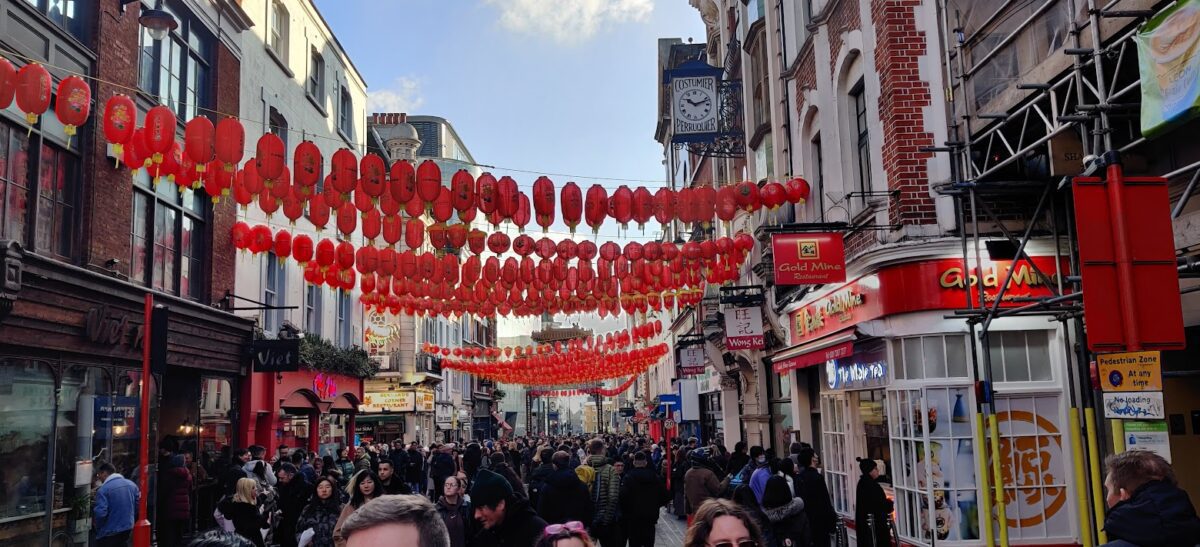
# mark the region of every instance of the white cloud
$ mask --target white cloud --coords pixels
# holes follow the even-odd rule
[[[591,38],[603,27],[612,23],[645,22],[653,10],[652,0],[484,0],[488,4],[499,7],[501,25],[514,32],[548,37],[561,44],[578,44]]]
[[[423,105],[424,99],[421,94],[420,83],[417,79],[406,77],[398,77],[393,81],[391,86],[376,90],[368,90],[368,113],[412,113]]]

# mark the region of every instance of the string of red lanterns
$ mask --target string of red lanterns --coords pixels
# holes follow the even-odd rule
[[[638,376],[632,376],[621,384],[612,389],[600,387],[547,390],[529,390],[525,392],[530,396],[535,397],[563,397],[599,395],[603,397],[613,397],[618,395],[629,389],[635,382]]]
[[[569,350],[555,354],[525,356],[511,359],[478,362],[464,359],[443,358],[442,363],[443,368],[461,371],[496,382],[537,386],[551,386],[595,382],[619,377],[636,376],[655,364],[669,352],[664,343],[651,346],[631,349],[624,351],[606,352],[599,348],[582,348]]]
[[[0,57],[0,109],[8,108],[15,99],[18,109],[25,113],[26,120],[30,125],[30,129],[49,108],[53,90],[52,78],[46,68],[39,63],[33,62],[24,65],[18,71],[8,59]],[[60,82],[56,94],[55,115],[64,126],[64,133],[69,141],[76,133],[77,127],[86,123],[90,114],[91,102],[91,90],[86,81],[78,75],[69,75]]]
[[[550,343],[520,346],[466,347],[457,348],[442,347],[435,344],[427,343],[422,346],[422,351],[435,356],[461,358],[477,360],[483,359],[492,360],[502,357],[556,354],[574,350],[598,348],[603,351],[612,351],[626,348],[633,344],[645,342],[662,333],[662,322],[658,320],[645,322],[628,329]]]

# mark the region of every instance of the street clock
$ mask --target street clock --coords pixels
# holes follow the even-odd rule
[[[674,135],[682,135],[716,133],[718,129],[719,100],[717,80],[716,76],[675,76],[670,83],[672,92],[671,103]]]

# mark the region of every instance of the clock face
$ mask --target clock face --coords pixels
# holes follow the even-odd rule
[[[684,92],[678,96],[676,108],[681,117],[687,121],[696,122],[709,118],[714,108],[714,102],[711,95],[698,89],[691,89]]]

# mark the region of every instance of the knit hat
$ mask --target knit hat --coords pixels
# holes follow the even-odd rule
[[[791,502],[794,496],[787,482],[786,478],[779,476],[773,476],[767,480],[764,494],[762,500],[762,507],[769,509],[784,506]]]
[[[471,489],[470,496],[472,504],[477,507],[484,506],[494,508],[498,505],[500,501],[512,498],[513,490],[507,479],[496,473],[484,469],[477,472],[474,484]]]

